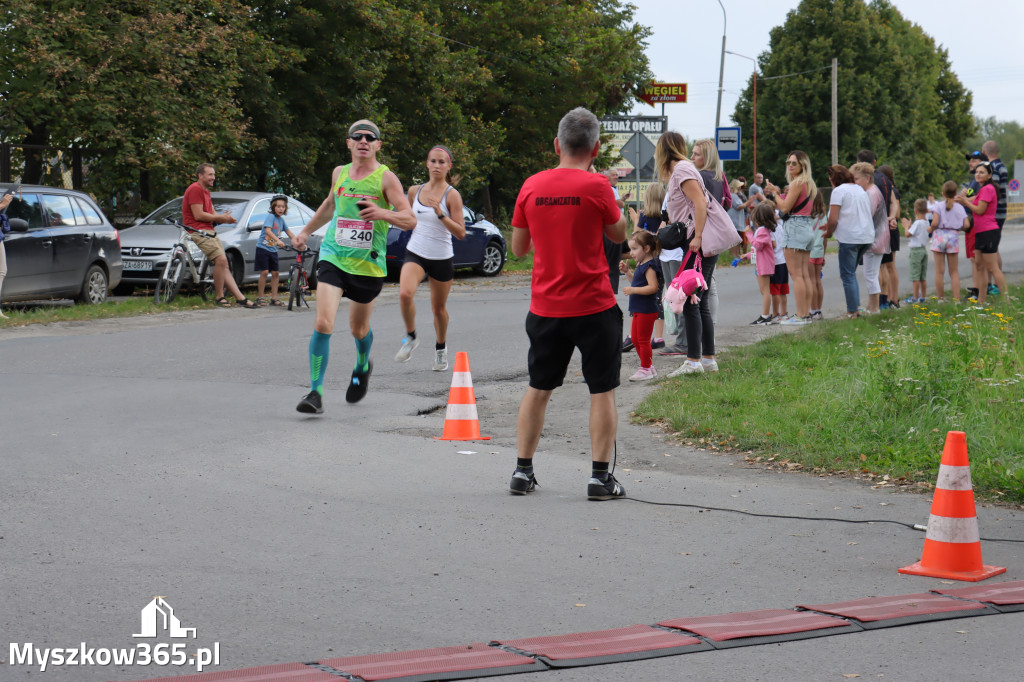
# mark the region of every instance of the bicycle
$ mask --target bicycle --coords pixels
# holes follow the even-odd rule
[[[213,268],[206,255],[189,238],[188,233],[209,234],[184,225],[176,220],[172,222],[180,228],[178,240],[172,248],[163,272],[157,282],[154,298],[156,304],[172,302],[179,292],[185,278],[185,271],[189,272],[190,282],[197,290],[204,301],[210,301],[214,291]],[[209,236],[217,236],[214,232]]]
[[[287,307],[289,311],[304,304],[306,308],[310,307],[307,300],[311,288],[308,276],[303,262],[305,257],[313,256],[313,262],[311,270],[315,270],[318,252],[307,247],[305,250],[300,251],[289,245],[290,246],[278,247],[296,253],[296,262],[290,267],[288,275],[289,281],[289,301]]]

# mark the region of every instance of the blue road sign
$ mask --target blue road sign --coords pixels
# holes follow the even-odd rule
[[[738,161],[741,157],[741,128],[737,126],[735,127],[722,127],[716,128],[716,144],[720,159],[723,161]]]

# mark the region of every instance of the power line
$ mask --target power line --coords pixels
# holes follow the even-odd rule
[[[766,77],[758,76],[758,82],[792,77],[829,70],[833,67],[829,66],[795,73],[779,75],[779,76]]]

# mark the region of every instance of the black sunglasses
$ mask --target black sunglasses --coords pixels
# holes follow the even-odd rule
[[[350,135],[350,139],[356,141],[376,142],[379,138],[374,135],[370,133],[355,133]]]

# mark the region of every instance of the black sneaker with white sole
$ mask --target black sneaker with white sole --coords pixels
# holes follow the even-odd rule
[[[319,414],[323,413],[322,401],[322,397],[319,392],[314,390],[304,397],[297,406],[297,411],[301,413],[314,414]]]
[[[531,473],[527,474],[522,471],[516,470],[511,480],[509,488],[512,494],[523,495],[533,492],[537,483],[535,475]]]
[[[589,482],[587,494],[589,500],[607,500],[625,497],[625,491],[623,487],[615,478],[612,474],[609,474],[605,481],[592,477]]]
[[[373,365],[372,361],[368,361],[368,366],[366,372],[361,372],[357,370],[353,369],[351,380],[346,393],[346,401],[349,403],[355,403],[361,400],[365,395],[368,389],[368,385],[370,374],[372,373]]]

